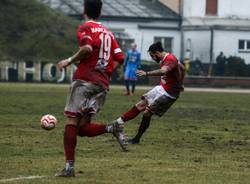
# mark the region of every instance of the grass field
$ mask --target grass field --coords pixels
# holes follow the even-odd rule
[[[130,151],[126,153],[120,151],[118,144],[114,141],[110,135],[105,135],[94,138],[78,138],[76,169],[77,177],[61,179],[53,177],[54,173],[62,169],[64,165],[63,146],[62,139],[65,119],[62,112],[65,102],[65,98],[68,90],[67,86],[51,85],[18,84],[0,83],[0,182],[4,183],[5,179],[29,176],[45,176],[44,178],[29,180],[20,180],[10,181],[5,183],[20,183],[24,184],[31,183],[68,184],[72,183],[125,184],[139,184],[143,183],[154,184],[246,184],[250,183],[250,94],[234,94],[186,92],[182,96],[168,113],[161,118],[154,117],[151,126],[143,138],[140,145],[129,146]],[[111,89],[104,107],[100,113],[95,117],[96,121],[106,123],[114,119],[137,101],[143,90],[138,90],[136,95],[132,97],[124,97],[122,89]],[[58,127],[54,130],[49,132],[40,128],[39,122],[42,115],[50,112],[60,120]],[[127,124],[126,131],[129,136],[133,136],[138,126],[140,117]]]

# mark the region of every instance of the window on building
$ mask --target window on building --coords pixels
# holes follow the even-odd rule
[[[218,0],[206,0],[206,15],[217,15],[217,10],[218,6],[217,2],[218,4]]]
[[[241,51],[245,51],[250,52],[250,40],[239,40],[238,45],[238,50]]]
[[[125,52],[127,52],[128,49],[130,49],[131,43],[135,42],[134,41],[134,40],[127,32],[126,33],[124,29],[111,29],[111,30],[115,36],[117,41],[118,41],[120,48]]]
[[[250,50],[250,41],[247,41],[247,50]]]
[[[167,52],[172,52],[172,42],[173,38],[171,37],[154,37],[154,42],[161,42],[164,50],[169,51]]]

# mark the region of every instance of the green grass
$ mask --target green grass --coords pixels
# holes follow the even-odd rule
[[[144,136],[140,145],[129,146],[130,151],[126,153],[120,151],[118,144],[108,135],[104,135],[94,138],[78,138],[76,169],[77,177],[68,179],[60,179],[53,177],[54,173],[63,168],[64,164],[63,147],[63,133],[65,117],[63,115],[63,110],[68,87],[60,85],[0,83],[0,179],[15,178],[21,176],[41,175],[47,177],[42,179],[13,181],[7,183],[20,183],[24,184],[33,183],[40,184],[71,183],[126,184],[154,183],[171,184],[247,184],[250,180],[250,122],[249,117],[250,111],[249,94],[197,93],[185,92],[172,108],[162,118],[154,117],[150,127]],[[103,109],[95,118],[95,121],[106,123],[116,118],[134,104],[145,91],[139,89],[134,97],[124,97],[121,89],[111,89]],[[49,132],[40,128],[39,122],[42,115],[50,112],[60,120],[58,127],[54,130]],[[135,134],[141,115],[126,125],[126,132],[130,137]]]

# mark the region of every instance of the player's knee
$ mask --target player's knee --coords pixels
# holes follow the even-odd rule
[[[78,136],[82,137],[86,137],[87,135],[87,128],[88,124],[83,124],[85,125],[80,125],[78,128]]]
[[[79,121],[79,119],[77,118],[68,117],[68,120],[66,121],[66,125],[70,125],[77,126],[77,125]]]
[[[154,114],[153,113],[147,110],[146,109],[143,113],[143,116],[146,117],[150,117]]]
[[[87,124],[90,123],[91,119],[91,116],[86,115],[82,117],[79,122],[79,126],[82,126]]]
[[[137,109],[141,111],[145,110],[145,108],[146,108],[148,103],[147,102],[146,100],[142,100],[136,104]]]

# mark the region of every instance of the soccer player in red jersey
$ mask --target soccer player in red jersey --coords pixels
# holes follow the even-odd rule
[[[153,60],[160,64],[160,69],[151,71],[138,70],[137,73],[138,76],[161,76],[160,84],[156,86],[141,97],[141,101],[140,101],[133,107],[117,119],[118,120],[113,121],[121,125],[130,120],[135,118],[139,114],[143,111],[143,115],[141,123],[137,133],[133,139],[129,140],[129,144],[138,144],[143,134],[146,130],[149,127],[152,115],[156,115],[161,116],[169,109],[178,98],[180,94],[180,92],[184,90],[183,84],[184,74],[184,66],[178,61],[174,55],[163,50],[162,45],[159,41],[150,46],[148,51]]]
[[[76,71],[74,74],[73,79],[68,96],[64,112],[67,118],[64,135],[64,149],[66,164],[64,169],[55,175],[59,177],[70,177],[75,176],[74,170],[75,152],[77,141],[77,136],[86,136],[91,137],[107,133],[112,133],[117,139],[123,149],[126,150],[125,139],[121,128],[117,123],[107,125],[91,122],[92,116],[98,112],[105,102],[105,98],[109,85],[110,77],[113,70],[117,63],[122,64],[124,59],[124,56],[112,32],[110,31],[100,23],[96,22],[101,13],[102,5],[102,0],[84,0],[84,17],[86,22],[78,27],[77,33],[80,49],[73,56],[58,63],[58,66],[60,70],[80,60]]]

